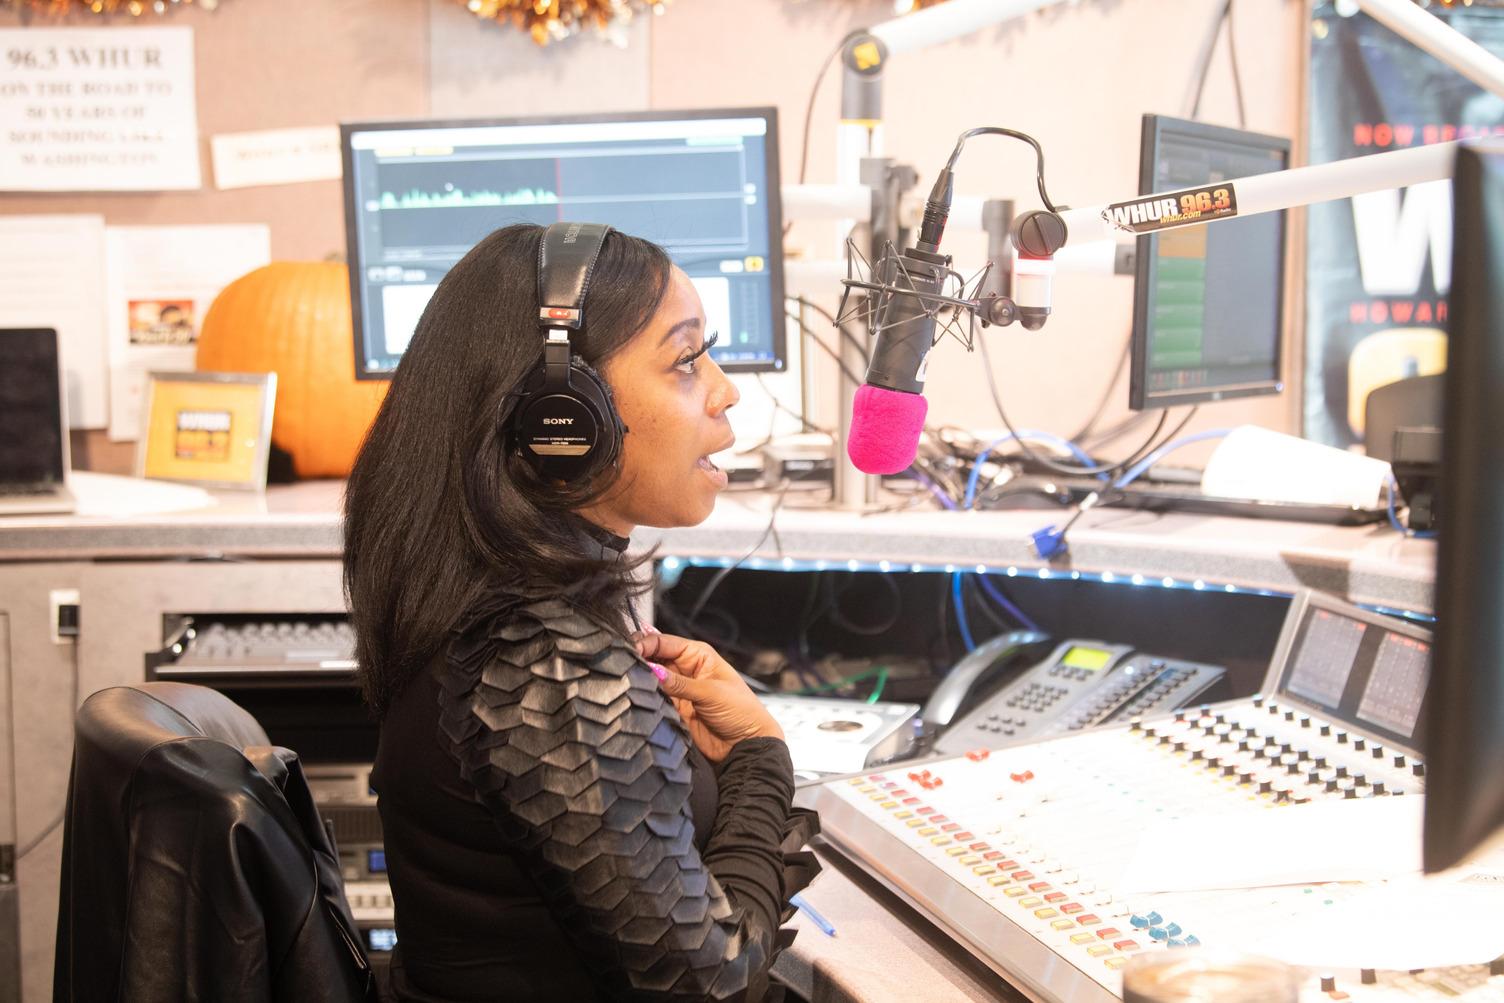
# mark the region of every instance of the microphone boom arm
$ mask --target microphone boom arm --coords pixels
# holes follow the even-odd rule
[[[1391,151],[1218,182],[1198,187],[1144,195],[1122,202],[1066,210],[1058,214],[1067,227],[1066,245],[1113,239],[1125,233],[1142,234],[1304,206],[1376,191],[1452,178],[1458,143],[1454,141]],[[1168,217],[1161,211],[1171,199],[1179,209],[1186,195],[1211,194],[1220,189],[1227,189],[1232,211],[1215,209]]]

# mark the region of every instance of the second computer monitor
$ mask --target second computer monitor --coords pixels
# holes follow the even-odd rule
[[[1285,211],[1166,231],[1138,239],[1129,407],[1138,410],[1280,392],[1285,230]],[[1140,168],[1141,194],[1169,191],[1286,169],[1291,145],[1286,139],[1148,114],[1143,123]]]
[[[780,200],[776,110],[772,108],[730,109],[442,122],[392,122],[342,125],[346,212],[357,377],[385,378],[394,370],[435,287],[451,267],[488,232],[516,222],[596,221],[661,244],[695,283],[705,307],[708,332],[720,335],[711,357],[728,370],[779,371],[785,366]]]

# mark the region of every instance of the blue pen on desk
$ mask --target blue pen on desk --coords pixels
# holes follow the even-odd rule
[[[790,901],[796,908],[803,911],[819,929],[828,936],[834,937],[836,933],[834,926],[805,900],[801,894],[795,894]]]

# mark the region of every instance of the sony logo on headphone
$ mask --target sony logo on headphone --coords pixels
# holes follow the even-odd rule
[[[562,242],[565,244],[571,244],[575,242],[582,228],[582,224],[576,223],[568,225]]]
[[[573,424],[574,418],[554,418],[546,417],[541,420],[546,425],[564,425]]]

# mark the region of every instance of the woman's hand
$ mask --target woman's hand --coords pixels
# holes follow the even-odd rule
[[[643,658],[664,670],[659,676],[661,688],[670,697],[689,731],[696,747],[712,762],[721,762],[734,745],[745,738],[764,737],[785,738],[781,728],[735,670],[707,644],[668,634],[645,632],[634,639]]]

